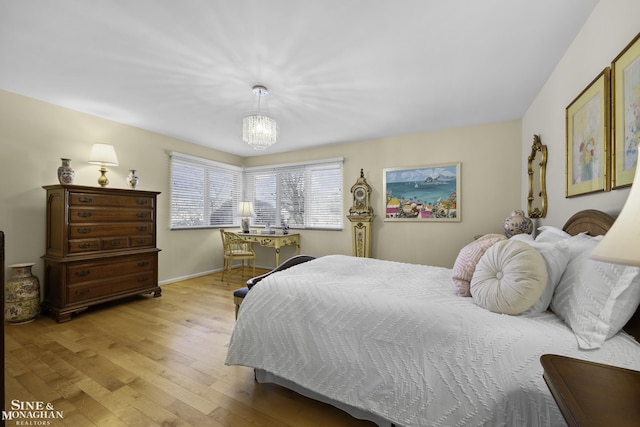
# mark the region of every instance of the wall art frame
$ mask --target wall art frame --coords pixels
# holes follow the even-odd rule
[[[622,51],[612,62],[611,66],[612,104],[612,185],[614,189],[629,186],[633,182],[635,170],[638,162],[638,150],[640,143],[640,32]]]
[[[610,190],[610,118],[610,68],[606,67],[571,103],[566,109],[566,197],[570,197],[602,191]]]
[[[384,221],[399,222],[461,222],[461,162],[454,162],[415,167],[395,168],[384,168],[383,173],[383,186],[385,193],[383,210],[385,214]]]

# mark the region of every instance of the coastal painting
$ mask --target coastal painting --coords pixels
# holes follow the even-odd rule
[[[408,168],[389,168],[383,170],[383,187],[386,193],[385,202],[385,221],[406,221],[425,222],[442,221],[457,222],[461,221],[460,211],[460,163],[442,164]]]

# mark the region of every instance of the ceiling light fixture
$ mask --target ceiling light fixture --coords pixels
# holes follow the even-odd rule
[[[258,107],[256,111],[248,114],[243,118],[243,140],[257,150],[263,150],[276,143],[278,130],[276,121],[269,115],[261,112],[261,99],[268,94],[268,90],[265,86],[257,85],[251,89],[257,98]]]

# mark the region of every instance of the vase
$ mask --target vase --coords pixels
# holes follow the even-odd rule
[[[9,324],[15,325],[27,323],[36,319],[40,311],[40,286],[38,278],[32,274],[31,269],[34,263],[23,263],[8,266],[11,270],[11,276],[5,286],[5,318]]]
[[[511,213],[511,215],[503,221],[503,227],[505,231],[505,235],[509,238],[517,234],[531,234],[533,230],[533,224],[532,220],[525,216],[524,212],[521,210],[516,210]]]
[[[129,188],[134,189],[138,188],[137,187],[139,182],[139,178],[136,174],[136,170],[129,170],[129,172],[127,178],[127,183],[129,187]]]
[[[72,184],[74,180],[75,172],[70,165],[71,159],[61,158],[62,163],[57,172],[60,184]]]

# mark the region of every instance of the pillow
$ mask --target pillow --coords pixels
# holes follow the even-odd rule
[[[544,312],[549,308],[554,292],[559,283],[567,265],[570,259],[570,254],[568,244],[565,239],[555,243],[531,241],[529,244],[541,254],[545,262],[548,278],[542,295],[538,301],[530,308],[526,312],[526,314],[532,314]]]
[[[521,234],[517,234],[510,237],[510,239],[515,240],[519,240],[528,243],[530,243],[534,241],[534,237],[532,235],[524,233],[519,233]]]
[[[605,340],[615,335],[627,322],[632,316],[640,303],[640,268],[613,264],[594,260],[589,255],[600,239],[584,235],[579,235],[567,240],[572,256],[551,301],[551,309],[574,331],[580,349],[595,349],[601,347]]]
[[[502,240],[506,240],[506,236],[499,234],[487,234],[470,243],[461,249],[458,255],[453,268],[452,277],[454,284],[454,288],[458,296],[467,297],[472,296],[469,292],[470,282],[478,262],[487,249],[497,242]]]
[[[534,305],[543,294],[547,281],[547,272],[545,262],[541,254],[529,244],[516,240],[508,240],[494,245],[487,250],[478,263],[470,285],[471,294],[475,303],[494,312],[514,315],[522,313]]]
[[[538,228],[539,232],[535,239],[538,242],[550,242],[552,243],[571,238],[572,236],[564,231],[555,227],[551,226],[542,226]]]

